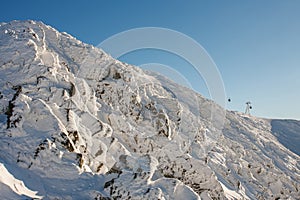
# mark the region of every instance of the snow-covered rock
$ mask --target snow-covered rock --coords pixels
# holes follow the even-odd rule
[[[287,138],[281,143],[285,130],[279,128],[278,122],[253,117],[235,112],[225,111],[213,102],[190,90],[174,83],[160,75],[145,71],[114,59],[101,50],[81,42],[66,33],[60,33],[54,29],[40,22],[30,21],[15,21],[0,24],[0,144],[2,148],[0,152],[0,199],[23,199],[23,195],[33,198],[58,199],[224,199],[300,199],[300,184],[299,155],[292,152],[295,143]],[[289,127],[288,132],[299,138],[299,126]],[[211,112],[220,116],[212,121]],[[280,121],[281,127],[285,127],[285,121]]]

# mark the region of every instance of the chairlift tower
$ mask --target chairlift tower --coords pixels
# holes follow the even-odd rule
[[[246,103],[246,107],[245,114],[246,114],[250,115],[250,111],[252,108],[251,102],[249,101],[247,102]]]

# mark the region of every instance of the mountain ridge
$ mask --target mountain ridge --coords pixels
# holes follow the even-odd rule
[[[0,161],[6,169],[29,188],[45,199],[101,199],[105,198],[138,199],[144,198],[151,199],[249,199],[299,199],[299,155],[290,151],[273,135],[270,121],[226,110],[226,118],[223,118],[224,110],[213,102],[164,78],[145,73],[140,69],[114,59],[101,50],[81,42],[66,33],[61,33],[41,22],[29,21],[14,21],[0,25],[0,55],[1,93],[0,103],[2,110],[0,117],[1,146]],[[8,189],[1,186],[9,184],[2,180],[0,190],[10,194]],[[36,193],[24,192],[23,195],[35,198]],[[212,112],[217,113],[218,118],[211,118]]]

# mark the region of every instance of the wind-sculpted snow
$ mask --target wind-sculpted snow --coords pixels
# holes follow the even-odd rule
[[[0,27],[0,104],[1,108],[0,119],[0,160],[15,180],[23,181],[23,187],[27,192],[10,191],[9,181],[4,178],[0,179],[0,198],[23,199],[19,194],[34,198],[39,197],[46,199],[271,199],[299,199],[299,156],[290,151],[278,141],[271,131],[272,127],[269,120],[260,119],[233,112],[226,112],[225,124],[222,117],[225,111],[213,102],[186,88],[181,87],[161,76],[115,60],[101,50],[81,42],[66,33],[60,33],[40,22],[28,21],[15,21],[8,23],[2,23]],[[217,117],[211,118],[212,111]]]

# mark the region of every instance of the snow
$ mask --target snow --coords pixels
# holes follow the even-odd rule
[[[287,148],[298,155],[300,155],[300,145],[299,147],[300,141],[300,132],[298,131],[300,128],[300,122],[295,120],[271,120],[272,132],[276,137],[280,143],[281,143]]]
[[[220,183],[224,191],[225,195],[228,200],[243,199],[250,199],[248,198],[243,197],[235,191],[230,189],[227,187],[221,182]]]
[[[258,118],[235,112],[223,110],[220,106],[189,89],[178,85],[160,75],[150,72],[145,72],[138,68],[116,60],[101,50],[81,42],[66,33],[60,33],[54,29],[40,22],[28,21],[14,21],[9,23],[1,23],[0,30],[0,143],[2,149],[0,150],[1,174],[0,193],[4,199],[17,199],[23,195],[33,198],[56,199],[99,199],[103,198],[140,199],[266,199],[274,198],[299,199],[300,184],[299,154],[295,153],[298,146],[297,134],[299,130],[298,122],[276,121]],[[12,188],[13,184],[18,184],[18,189]],[[293,138],[285,137],[285,133]]]
[[[0,183],[2,183],[6,185],[13,191],[17,194],[20,195],[25,195],[25,196],[37,199],[41,199],[42,197],[43,196],[38,196],[36,191],[33,191],[27,188],[24,184],[24,182],[17,179],[10,173],[2,163],[0,163]],[[4,196],[3,197],[1,193],[2,198],[8,198]]]

